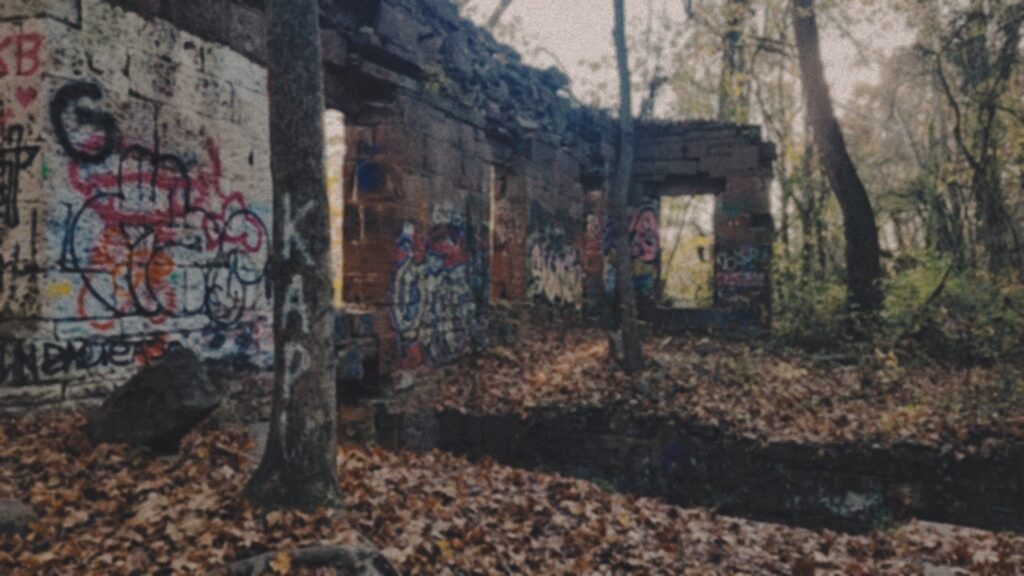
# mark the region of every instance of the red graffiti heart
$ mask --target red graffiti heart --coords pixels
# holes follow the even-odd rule
[[[17,88],[15,95],[16,98],[23,108],[28,108],[29,105],[34,102],[38,95],[38,91],[33,87]]]

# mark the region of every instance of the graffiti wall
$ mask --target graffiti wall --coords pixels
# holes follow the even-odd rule
[[[404,367],[448,363],[472,351],[479,330],[478,319],[486,300],[485,292],[489,283],[486,260],[488,231],[486,226],[473,226],[463,211],[441,205],[434,208],[431,223],[425,227],[418,227],[415,223],[407,222],[395,244],[395,270],[389,296],[391,322],[397,336],[400,365]]]
[[[18,1],[0,26],[0,315],[0,405],[6,397],[22,402],[35,386],[46,401],[75,399],[76,390],[100,376],[108,387],[174,346],[188,346],[211,360],[267,367],[272,359],[271,302],[269,268],[271,207],[265,71],[228,49],[203,42],[159,21],[149,21],[96,0]]]
[[[639,298],[654,299],[659,275],[661,250],[658,220],[658,208],[652,204],[643,206],[629,208],[627,215],[627,227],[633,270],[634,285]],[[605,257],[605,289],[608,294],[614,294],[616,278],[614,266],[611,232],[612,221],[608,217],[605,222],[604,245]]]
[[[755,326],[767,326],[770,321],[771,302],[772,224],[769,212],[767,187],[764,181],[756,178],[733,178],[728,183],[724,192],[718,199],[715,217],[716,236],[714,270],[714,299],[716,308],[732,311],[736,323]]]
[[[534,300],[561,306],[581,308],[583,300],[583,273],[580,252],[576,236],[569,219],[554,217],[537,202],[532,202],[530,209],[530,233],[527,240],[529,259],[528,295]]]
[[[44,28],[36,22],[0,22],[0,318],[29,318],[40,314],[45,244],[45,205],[40,189],[40,183],[44,140],[37,121],[42,103],[41,98],[44,56]]]

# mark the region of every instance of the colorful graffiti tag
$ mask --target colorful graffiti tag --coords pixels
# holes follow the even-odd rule
[[[78,275],[77,308],[73,317],[89,321],[96,332],[112,330],[115,318],[138,317],[146,321],[150,330],[170,330],[182,319],[189,328],[206,327],[216,330],[238,327],[249,311],[267,306],[270,298],[267,276],[270,236],[261,216],[249,208],[242,192],[227,192],[221,189],[222,167],[218,147],[210,137],[203,141],[200,154],[180,155],[163,151],[159,142],[151,145],[125,143],[114,116],[102,109],[103,93],[97,85],[75,82],[58,89],[51,102],[50,118],[56,139],[66,159],[66,176],[73,195],[64,205],[60,270]],[[237,334],[235,345],[252,345],[252,334]]]
[[[583,289],[583,275],[578,248],[574,246],[564,230],[557,226],[549,226],[542,231],[531,234],[527,241],[530,250],[529,261],[529,292],[530,297],[558,305],[579,307],[582,303]]]
[[[660,243],[657,213],[653,207],[645,206],[629,212],[629,227],[631,254],[634,264],[634,280],[637,290],[646,293],[652,293],[655,289],[658,271],[660,252]]]
[[[716,272],[715,277],[716,305],[727,307],[749,307],[761,298],[768,285],[768,269],[770,265],[771,251],[770,246],[750,245],[743,245],[732,247],[716,247]]]
[[[418,233],[414,223],[406,223],[396,243],[394,278],[389,295],[391,321],[397,335],[401,364],[411,368],[426,363],[443,364],[469,352],[477,336],[477,321],[482,287],[488,283],[483,239],[487,237],[485,229],[473,230],[460,215],[436,209],[433,223],[425,233]]]
[[[530,205],[527,243],[528,255],[528,295],[535,300],[562,306],[581,307],[583,292],[583,274],[579,248],[576,243],[574,234],[567,232],[564,223],[569,219],[564,215],[553,217],[552,213],[538,202],[533,200]]]
[[[659,272],[660,244],[657,211],[652,205],[636,208],[630,208],[628,214],[628,234],[633,268],[634,286],[640,292],[649,294],[654,292]],[[610,217],[606,222],[603,245],[606,257],[605,276],[605,290],[609,295],[615,292],[615,271],[612,265],[611,224]]]

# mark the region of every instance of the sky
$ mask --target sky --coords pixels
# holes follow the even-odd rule
[[[613,25],[613,5],[611,0],[515,0],[505,18],[520,17],[528,33],[540,39],[544,46],[557,55],[570,79],[592,77],[594,73],[576,65],[582,59],[593,61],[603,54],[613,55],[612,31]],[[850,94],[859,82],[874,83],[878,78],[878,69],[858,63],[857,50],[834,27],[824,26],[822,33],[822,49],[827,73],[835,99],[842,101],[844,94]],[[854,27],[850,32],[858,41],[869,45],[872,49],[887,52],[898,46],[908,44],[910,40],[900,26],[893,23],[881,24],[876,22],[870,26]],[[683,12],[683,0],[626,0],[627,19],[646,14],[650,3],[668,2],[668,9]],[[478,7],[476,20],[486,19],[499,0],[474,0]],[[538,61],[526,60],[531,64],[544,66],[553,65],[553,60],[543,57]],[[615,86],[615,70],[606,70],[611,85]]]

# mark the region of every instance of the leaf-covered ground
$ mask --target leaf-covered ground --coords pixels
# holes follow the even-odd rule
[[[241,497],[242,486],[253,465],[248,453],[253,444],[245,432],[204,429],[189,436],[178,456],[162,458],[116,446],[91,447],[82,432],[82,416],[67,414],[0,421],[0,496],[29,500],[42,517],[26,536],[0,536],[0,574],[199,574],[230,561],[270,550],[290,549],[318,543],[346,543],[356,538],[353,528],[372,539],[403,572],[413,574],[923,574],[933,566],[954,567],[948,574],[1021,574],[1024,563],[1024,537],[920,524],[865,536],[850,536],[719,517],[703,510],[685,510],[650,500],[610,494],[586,482],[513,469],[486,462],[477,464],[438,453],[421,455],[346,448],[340,452],[340,478],[346,506],[339,514],[255,513]]]
[[[671,414],[690,421],[727,428],[739,434],[768,441],[785,440],[816,443],[847,442],[887,445],[903,442],[944,447],[960,453],[982,450],[1004,440],[1024,440],[1024,379],[1011,367],[965,370],[934,366],[902,366],[895,356],[876,353],[851,366],[832,365],[798,353],[769,351],[751,344],[680,338],[654,338],[644,345],[649,367],[640,375],[627,377],[609,359],[605,335],[597,329],[579,329],[535,331],[512,346],[498,348],[453,366],[421,375],[422,388],[431,391],[427,400],[436,406],[474,413],[517,413],[524,415],[537,407],[616,406],[639,413]]]

